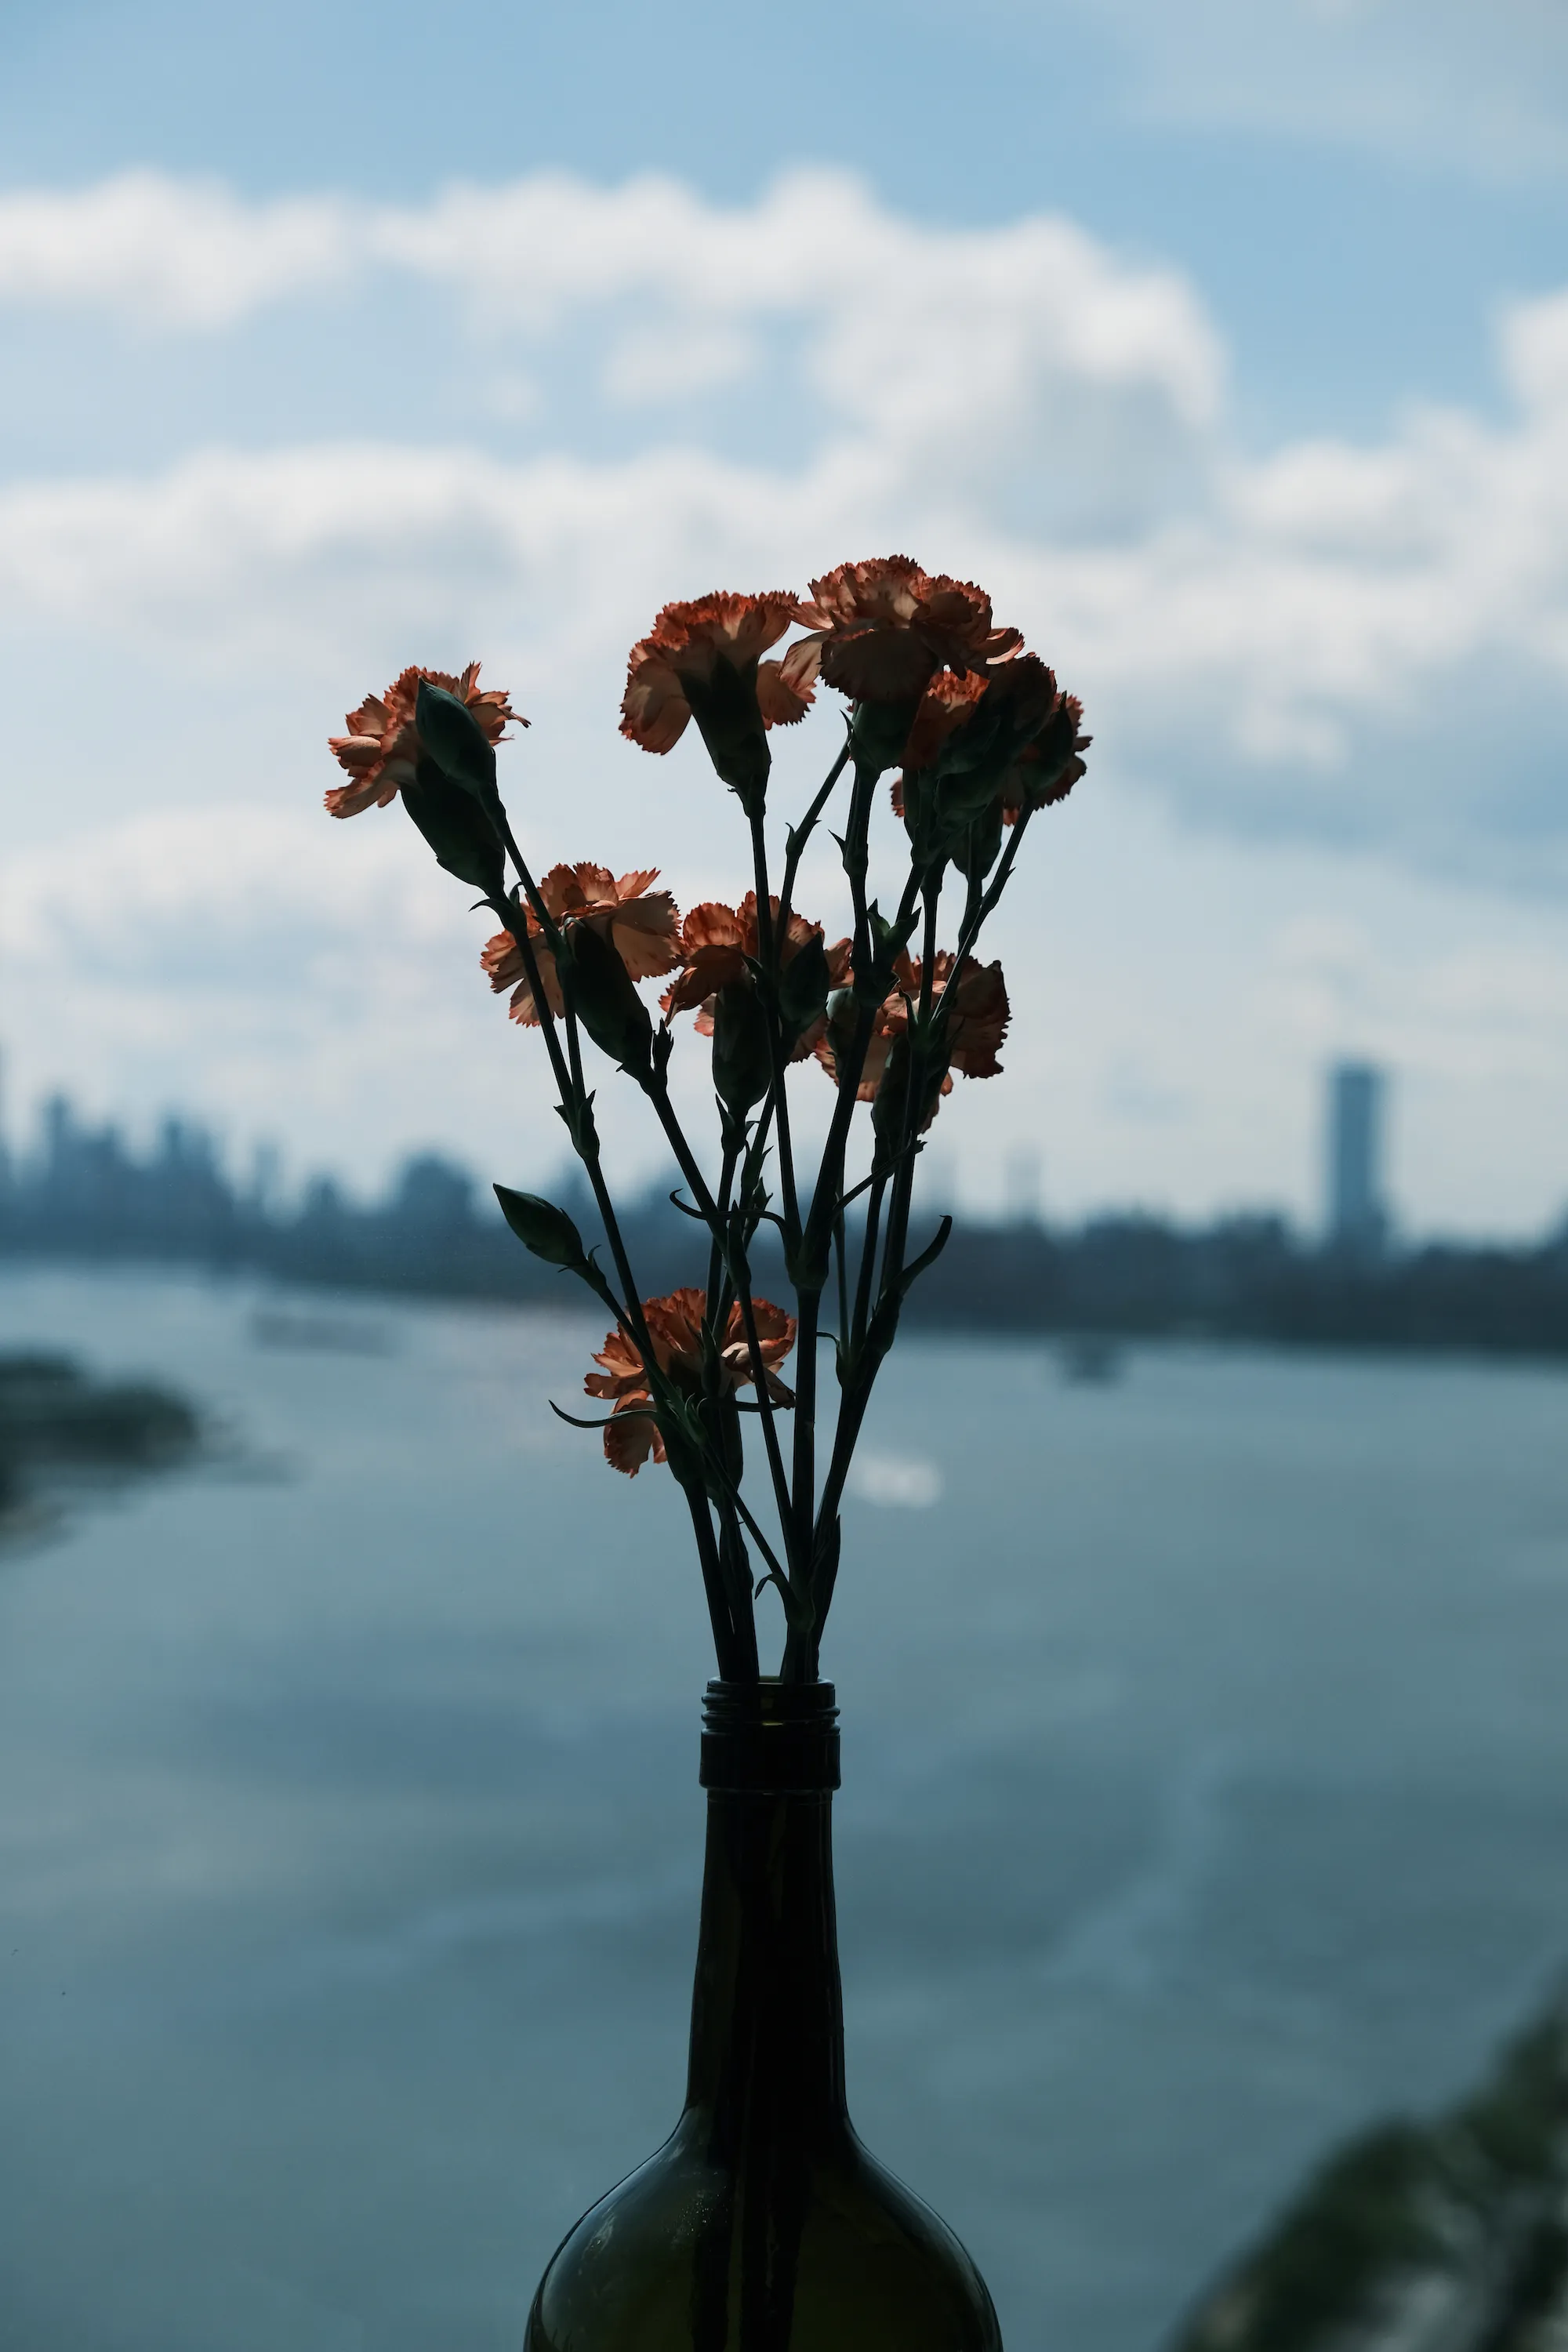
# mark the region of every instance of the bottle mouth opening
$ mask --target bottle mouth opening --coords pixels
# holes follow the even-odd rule
[[[838,1711],[832,1683],[788,1684],[765,1676],[756,1683],[710,1681],[704,1697],[700,1781],[706,1789],[773,1794],[828,1792],[840,1786]]]

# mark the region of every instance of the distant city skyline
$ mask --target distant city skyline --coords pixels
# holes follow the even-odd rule
[[[8,1115],[0,1058],[0,1187],[25,1181],[78,1207],[98,1189],[140,1185],[146,1199],[224,1201],[223,1215],[234,1210],[262,1217],[298,1215],[315,1198],[372,1207],[399,1203],[416,1223],[430,1213],[449,1218],[463,1190],[488,1213],[489,1175],[433,1138],[395,1156],[367,1181],[355,1182],[328,1163],[302,1159],[290,1174],[279,1144],[264,1139],[233,1150],[198,1112],[165,1109],[135,1122],[93,1118],[56,1087],[38,1101],[29,1133],[18,1133]],[[1318,1074],[1320,1127],[1310,1177],[1315,1189],[1304,1213],[1266,1198],[1233,1198],[1219,1215],[1279,1219],[1300,1236],[1373,1256],[1392,1244],[1445,1238],[1441,1230],[1398,1217],[1388,1178],[1389,1108],[1395,1074],[1363,1060],[1337,1060]],[[1051,1208],[1047,1196],[1044,1157],[1033,1140],[1010,1146],[994,1194],[975,1199],[959,1182],[957,1165],[938,1137],[931,1142],[921,1194],[925,1210],[983,1223],[1065,1228],[1151,1212],[1149,1202],[1110,1197],[1071,1214]],[[581,1170],[563,1152],[542,1181],[558,1198],[581,1193]],[[1555,1236],[1568,1227],[1567,1184],[1560,1207],[1530,1239]],[[668,1184],[659,1174],[634,1193],[662,1202]]]
[[[937,1328],[1060,1336],[1075,1377],[1106,1377],[1115,1355],[1078,1347],[1084,1334],[1568,1358],[1568,1218],[1525,1247],[1465,1244],[1434,1237],[1294,1231],[1278,1213],[1249,1213],[1189,1224],[1110,1209],[1076,1223],[1044,1223],[1021,1198],[1000,1224],[957,1213],[904,1309],[912,1322]],[[227,1276],[353,1291],[409,1292],[593,1312],[574,1282],[520,1246],[473,1171],[436,1152],[411,1156],[374,1202],[355,1202],[331,1175],[316,1175],[294,1200],[268,1199],[261,1170],[248,1188],[230,1179],[209,1139],[195,1122],[165,1119],[153,1149],[138,1155],[113,1130],[81,1126],[58,1097],[45,1111],[39,1150],[16,1166],[0,1160],[0,1259],[189,1265]],[[620,1233],[644,1297],[704,1278],[706,1244],[659,1188],[621,1200]],[[598,1220],[580,1169],[561,1170],[549,1189],[592,1245]],[[786,1280],[776,1234],[764,1223],[750,1247],[753,1279],[770,1296]],[[1365,1160],[1372,1131],[1363,1125],[1348,1148]],[[934,1239],[940,1208],[926,1201],[919,1214]]]

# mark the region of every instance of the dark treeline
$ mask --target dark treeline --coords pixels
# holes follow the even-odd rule
[[[1147,1216],[1102,1216],[1074,1229],[962,1224],[909,1300],[910,1320],[954,1330],[1229,1338],[1315,1345],[1568,1356],[1568,1226],[1531,1247],[1429,1244],[1363,1255],[1309,1244],[1278,1216],[1255,1214],[1188,1229]],[[355,1204],[328,1178],[314,1181],[296,1205],[271,1200],[264,1169],[250,1186],[234,1184],[202,1129],[171,1118],[152,1152],[138,1157],[114,1129],[88,1129],[58,1100],[47,1108],[38,1150],[15,1168],[0,1160],[0,1251],[76,1259],[140,1259],[261,1272],[291,1282],[463,1297],[584,1304],[569,1280],[537,1264],[508,1234],[489,1199],[468,1172],[432,1154],[410,1159],[379,1204]],[[703,1236],[657,1193],[632,1207],[625,1225],[638,1275],[649,1294],[704,1277]],[[591,1239],[596,1231],[585,1193],[574,1184],[556,1192]],[[754,1269],[760,1290],[782,1279],[776,1255],[759,1242]]]

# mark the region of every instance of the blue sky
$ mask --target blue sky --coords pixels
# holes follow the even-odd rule
[[[934,567],[974,571],[1091,706],[1096,762],[998,939],[1018,1013],[1004,1079],[961,1089],[940,1129],[950,1180],[979,1203],[1020,1145],[1042,1152],[1047,1205],[1311,1203],[1318,1074],[1336,1050],[1376,1052],[1398,1071],[1394,1181],[1412,1224],[1531,1229],[1568,1201],[1568,30],[1544,4],[1202,0],[724,10],[133,6],[0,6],[0,675],[12,715],[0,974],[14,1129],[49,1078],[132,1120],[177,1097],[210,1104],[237,1151],[262,1132],[372,1181],[399,1148],[438,1139],[499,1173],[542,1174],[557,1150],[525,1047],[473,982],[474,931],[395,815],[328,829],[315,819],[325,729],[404,661],[484,657],[536,722],[514,771],[539,854],[661,863],[683,899],[731,881],[699,763],[641,761],[613,732],[623,652],[667,594],[784,582],[897,541]],[[630,1118],[616,1133],[628,1172],[650,1164]]]

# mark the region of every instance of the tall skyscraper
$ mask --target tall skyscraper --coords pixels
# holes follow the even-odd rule
[[[1341,1063],[1331,1071],[1328,1083],[1327,1188],[1327,1234],[1333,1246],[1373,1252],[1387,1239],[1388,1217],[1383,1185],[1383,1150],[1386,1079],[1382,1070],[1363,1063]]]

